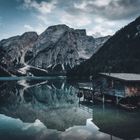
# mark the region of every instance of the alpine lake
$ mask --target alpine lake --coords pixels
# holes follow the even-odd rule
[[[140,111],[129,111],[121,109],[116,106],[111,104],[95,103],[91,103],[81,102],[77,96],[78,88],[77,83],[72,83],[67,81],[65,77],[22,77],[18,78],[14,77],[12,78],[0,78],[0,140],[123,140],[140,140]]]

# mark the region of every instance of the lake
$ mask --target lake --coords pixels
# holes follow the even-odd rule
[[[140,111],[127,111],[119,108],[114,105],[110,104],[94,103],[88,103],[84,102],[79,104],[79,99],[77,96],[78,87],[77,89],[76,83],[68,83],[65,77],[54,77],[24,78],[25,77],[18,78],[1,78],[0,81],[0,140],[65,140],[118,140],[122,139],[129,140],[129,139],[140,140]]]

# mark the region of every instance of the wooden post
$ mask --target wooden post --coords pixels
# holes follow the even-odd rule
[[[114,139],[112,137],[112,134],[110,138],[111,138],[110,140]]]
[[[119,104],[119,100],[117,96],[116,98],[116,104],[118,105]]]
[[[105,97],[103,93],[102,101],[103,103],[102,105],[103,109],[103,113],[105,109],[105,103],[104,105],[105,100]]]
[[[94,94],[92,92],[92,103],[94,103]]]
[[[105,101],[105,98],[104,93],[102,99],[103,105]]]
[[[80,102],[80,96],[79,98],[79,104]]]

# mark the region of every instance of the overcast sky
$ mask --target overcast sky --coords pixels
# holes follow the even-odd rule
[[[39,34],[45,30],[48,26],[52,25],[61,24],[65,24],[73,28],[82,28],[87,29],[87,34],[96,36],[101,36],[110,35],[114,34],[117,30],[126,25],[140,15],[140,0],[0,0],[0,39],[7,38],[16,35],[21,34],[27,31],[35,31]]]

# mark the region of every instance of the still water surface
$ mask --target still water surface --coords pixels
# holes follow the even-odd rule
[[[79,100],[76,94],[78,90],[75,84],[69,84],[65,78],[59,77],[53,78],[37,78],[29,79],[31,78],[10,79],[6,78],[0,79],[0,140],[118,140],[122,139],[129,140],[129,139],[140,140],[140,111],[130,112],[120,109],[112,105],[103,105],[102,103],[94,104],[79,104]]]

